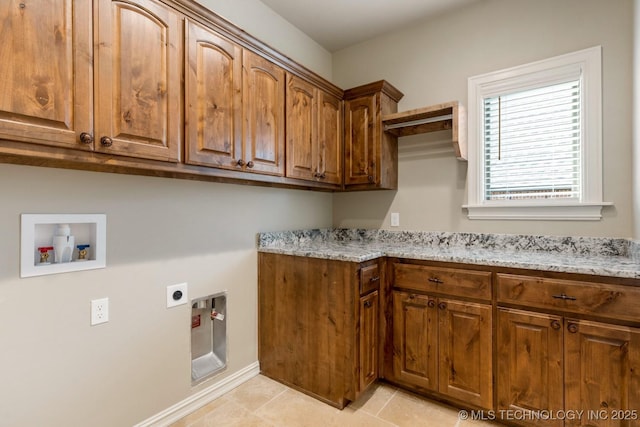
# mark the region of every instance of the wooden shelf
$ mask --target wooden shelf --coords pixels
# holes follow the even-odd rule
[[[399,137],[452,129],[452,141],[456,156],[460,160],[467,160],[466,123],[466,112],[463,106],[455,101],[403,112],[385,115],[382,118],[383,130]]]

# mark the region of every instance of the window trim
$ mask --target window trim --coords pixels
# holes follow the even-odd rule
[[[469,138],[468,185],[468,204],[462,206],[468,210],[468,219],[577,220],[601,220],[601,208],[612,204],[603,201],[602,138],[602,72],[601,45],[590,48],[523,65],[468,78],[468,134]],[[484,155],[482,116],[484,98],[497,95],[513,89],[522,90],[562,81],[581,73],[582,91],[583,137],[581,141],[582,159],[581,163],[582,177],[582,192],[580,201],[571,201],[556,199],[494,201],[484,200],[483,192],[484,178]]]

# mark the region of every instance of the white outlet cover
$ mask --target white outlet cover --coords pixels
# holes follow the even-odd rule
[[[97,325],[103,323],[109,322],[109,300],[110,299],[106,298],[91,300],[91,325]]]
[[[169,308],[188,303],[187,286],[188,288],[186,281],[185,283],[181,283],[167,286],[166,291],[167,308]],[[174,295],[176,292],[180,292],[181,294],[179,298],[175,300]]]
[[[399,218],[399,213],[393,212],[395,213],[391,213],[390,220],[391,226],[394,227],[398,227],[400,219]]]

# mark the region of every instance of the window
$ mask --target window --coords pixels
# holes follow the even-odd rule
[[[470,219],[561,219],[596,220],[601,218],[602,196],[601,123],[601,48],[597,47],[513,68],[469,78],[469,204],[465,206],[468,210]]]

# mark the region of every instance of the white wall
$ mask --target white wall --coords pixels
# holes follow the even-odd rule
[[[332,77],[332,58],[330,53],[308,36],[258,0],[196,0],[201,4],[209,8],[255,37],[330,81]]]
[[[634,98],[633,107],[633,175],[632,179],[633,199],[634,236],[634,238],[640,240],[640,0],[634,0],[634,36],[633,65],[634,74],[633,87]]]
[[[257,361],[257,271],[256,232],[332,226],[332,196],[328,193],[279,189],[0,164],[0,426],[74,426],[113,427],[134,425]],[[107,269],[95,270],[23,279],[19,279],[20,213],[105,213],[107,217]],[[190,388],[190,305],[166,309],[165,286],[187,281],[191,299],[227,289],[229,369],[195,388]],[[227,17],[275,47],[328,77],[331,69],[330,56],[291,25],[283,25],[282,19],[266,10],[258,0],[207,1],[213,9],[220,6]],[[90,327],[90,300],[104,297],[110,299],[110,322]]]
[[[389,227],[389,212],[400,212],[401,229],[567,235],[631,237],[633,233],[631,132],[633,23],[632,0],[484,0],[429,21],[334,53],[334,83],[346,88],[384,78],[406,94],[399,105],[399,112],[457,99],[467,105],[467,77],[598,45],[603,49],[603,92],[604,198],[615,205],[603,211],[604,219],[597,222],[532,221],[501,221],[469,220],[461,207],[466,201],[466,163],[455,160],[447,139],[450,133],[400,138],[399,191],[393,192],[342,194],[334,196],[334,226]]]

